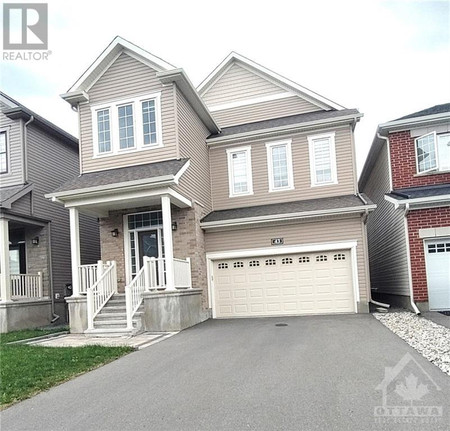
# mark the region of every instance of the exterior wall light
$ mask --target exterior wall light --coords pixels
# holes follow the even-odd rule
[[[39,245],[39,237],[37,236],[33,238],[32,239],[32,244],[35,245]]]
[[[171,227],[172,227],[172,231],[176,231],[177,229],[177,222],[175,221],[173,221]]]
[[[115,228],[115,229],[111,231],[111,233],[112,237],[117,237],[119,236],[119,232],[117,228]]]

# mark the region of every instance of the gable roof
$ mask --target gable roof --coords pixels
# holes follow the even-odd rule
[[[11,205],[26,194],[33,190],[33,183],[21,185],[16,186],[4,187],[0,187],[0,208],[11,209]]]
[[[172,83],[176,83],[178,87],[211,133],[217,133],[220,129],[184,71],[167,62],[117,35],[107,47],[72,86],[71,86],[67,93],[61,94],[62,98],[73,106],[75,106],[79,103],[89,101],[89,97],[88,92],[92,87],[118,58],[123,53],[124,53],[157,71],[157,76],[163,84]]]
[[[78,139],[62,129],[26,107],[11,97],[1,91],[0,92],[0,101],[8,107],[1,112],[9,118],[14,120],[21,118],[26,121],[30,120],[32,118],[35,123],[42,129],[48,133],[54,136],[78,151]]]
[[[158,72],[177,68],[169,63],[143,49],[119,36],[116,36],[104,50],[88,68],[70,88],[66,93],[81,92],[85,92],[89,90],[109,66],[124,52],[129,55],[150,66]]]
[[[201,96],[207,93],[210,88],[219,80],[234,63],[241,65],[248,68],[256,74],[268,80],[277,84],[282,88],[290,91],[325,110],[337,109],[336,110],[344,109],[344,107],[316,93],[311,90],[296,83],[235,52],[231,52],[200,84],[197,89]]]

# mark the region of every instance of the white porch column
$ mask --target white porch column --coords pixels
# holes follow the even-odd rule
[[[0,290],[1,302],[11,301],[11,282],[10,278],[9,255],[9,220],[2,218],[0,221]]]
[[[80,246],[79,223],[79,214],[78,209],[74,208],[69,208],[70,224],[70,232],[71,254],[72,285],[72,296],[76,297],[80,296],[80,289],[79,268],[81,260],[80,259]]]
[[[161,196],[162,213],[163,221],[163,226],[164,248],[166,268],[166,290],[175,290],[174,280],[173,249],[172,228],[171,211],[170,196]]]

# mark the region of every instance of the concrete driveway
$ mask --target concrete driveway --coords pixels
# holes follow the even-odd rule
[[[422,357],[370,315],[348,315],[209,321],[189,329],[165,341],[129,355],[117,361],[36,396],[2,412],[1,430],[171,430],[380,430],[389,429],[445,430],[449,428],[450,378]],[[376,388],[385,380],[385,367],[395,367],[386,387],[386,403],[383,409],[382,392]],[[400,410],[409,417],[399,417],[394,408],[412,406],[409,410]],[[289,326],[275,326],[281,322]]]

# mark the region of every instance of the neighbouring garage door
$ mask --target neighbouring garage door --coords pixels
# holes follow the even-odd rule
[[[433,310],[450,310],[450,238],[442,238],[444,239],[426,241],[426,260],[427,276],[429,303],[429,308]]]
[[[309,253],[220,260],[214,260],[214,308],[216,317],[235,317],[316,314],[355,312],[353,292],[350,250]]]

